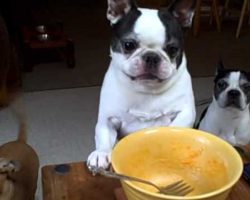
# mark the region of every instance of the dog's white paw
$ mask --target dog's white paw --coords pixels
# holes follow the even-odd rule
[[[92,152],[89,156],[87,160],[87,164],[89,168],[90,170],[92,166],[93,167],[108,169],[107,168],[109,167],[111,159],[111,153],[104,152],[96,150]]]

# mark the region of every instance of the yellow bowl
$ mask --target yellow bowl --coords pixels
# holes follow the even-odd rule
[[[155,188],[141,183],[126,181],[122,181],[122,185],[128,200],[201,200],[225,200],[231,189],[239,179],[243,170],[243,164],[241,158],[237,152],[232,146],[216,136],[198,130],[182,128],[172,128],[163,127],[143,130],[133,133],[119,141],[112,153],[112,166],[116,172],[140,178],[151,181],[160,186],[166,185],[176,181],[182,179],[194,188],[193,192],[184,197],[165,195],[159,194]]]

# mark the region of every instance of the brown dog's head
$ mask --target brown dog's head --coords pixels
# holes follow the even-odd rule
[[[20,162],[4,158],[0,158],[0,199],[12,200],[14,192],[14,187],[13,183],[9,177],[11,173],[16,172],[20,170]]]
[[[11,160],[4,158],[0,158],[0,174],[7,173],[16,172],[20,170],[20,162],[18,161]]]

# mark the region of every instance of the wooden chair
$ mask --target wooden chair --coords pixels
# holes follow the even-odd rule
[[[216,25],[219,32],[221,31],[221,24],[220,20],[219,11],[218,0],[205,0],[207,1],[201,0],[197,0],[196,8],[195,12],[193,28],[193,32],[195,36],[197,36],[199,32],[200,28],[200,21],[202,13],[202,10],[203,2],[205,2],[209,3],[211,8],[210,11],[210,23],[212,23],[212,20],[215,19]]]

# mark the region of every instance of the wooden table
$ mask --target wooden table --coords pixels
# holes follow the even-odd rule
[[[86,165],[83,161],[78,163],[73,163],[66,165],[56,165],[46,166],[42,168],[43,194],[43,199],[46,200],[115,200],[114,190],[120,187],[119,181],[98,176],[93,177],[86,167]],[[246,183],[242,178],[232,191],[228,200],[245,200],[250,199],[250,185]]]

